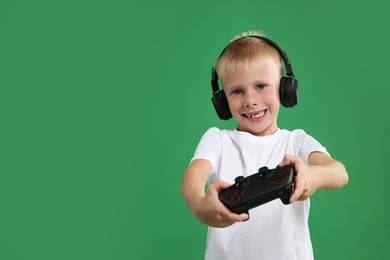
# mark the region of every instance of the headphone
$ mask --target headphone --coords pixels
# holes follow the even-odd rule
[[[256,38],[268,44],[272,47],[277,50],[281,57],[284,63],[286,71],[286,75],[281,78],[279,91],[281,104],[285,107],[293,107],[298,104],[298,81],[293,74],[292,67],[288,59],[287,55],[276,43],[269,39],[262,36],[244,36],[232,42],[232,43],[243,38],[250,37]],[[218,76],[216,71],[214,67],[212,67],[211,76],[211,85],[213,93],[212,102],[216,111],[218,115],[221,120],[229,120],[232,116],[224,90],[219,88],[218,80]],[[231,43],[224,48],[219,57],[220,58]]]

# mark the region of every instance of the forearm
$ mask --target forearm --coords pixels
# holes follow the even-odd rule
[[[193,211],[200,199],[202,199],[205,195],[205,188],[209,172],[211,171],[211,165],[208,161],[204,160],[195,160],[185,172],[183,178],[181,185],[181,192],[185,202],[189,208]]]
[[[347,185],[348,181],[348,175],[344,166],[341,162],[334,160],[329,157],[323,157],[313,154],[313,157],[311,154],[309,162],[310,166],[309,167],[318,179],[319,183],[318,188],[321,189],[339,189]]]
[[[206,183],[202,174],[198,172],[194,169],[188,168],[185,173],[181,185],[181,192],[185,202],[189,208],[193,211],[194,211],[198,201],[202,198],[204,197],[205,193],[205,191],[204,191]]]

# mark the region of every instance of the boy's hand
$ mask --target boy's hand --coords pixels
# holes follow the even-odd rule
[[[220,201],[218,197],[218,193],[222,190],[227,188],[231,185],[219,179],[218,181],[210,185],[207,190],[204,197],[197,201],[197,205],[193,210],[194,215],[202,222],[207,225],[213,227],[226,227],[231,225],[237,222],[241,222],[246,220],[249,218],[248,214],[241,214],[239,215],[232,212],[223,205]]]
[[[294,191],[290,198],[290,204],[298,200],[305,200],[312,196],[317,189],[319,188],[320,184],[320,180],[316,174],[312,171],[310,167],[305,164],[300,157],[291,155],[286,155],[283,160],[279,165],[280,166],[292,165],[294,167],[297,174],[295,178],[295,184]]]

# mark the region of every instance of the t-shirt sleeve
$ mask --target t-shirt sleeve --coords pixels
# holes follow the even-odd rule
[[[191,160],[191,162],[197,159],[203,159],[207,160],[211,163],[213,170],[212,168],[212,172],[216,173],[220,159],[221,153],[221,136],[220,131],[218,128],[214,127],[207,130],[207,131],[202,137],[196,149],[193,157]]]
[[[318,141],[304,131],[302,130],[296,130],[292,132],[292,144],[294,148],[295,152],[305,163],[306,165],[310,164],[308,163],[309,155],[313,152],[322,152],[329,155],[325,147],[321,145]]]

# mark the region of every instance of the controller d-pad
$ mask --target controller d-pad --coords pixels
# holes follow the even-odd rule
[[[242,196],[243,196],[245,192],[242,190],[240,191],[236,191],[232,194],[231,195],[228,201],[229,203],[234,202],[236,203],[240,201]]]

